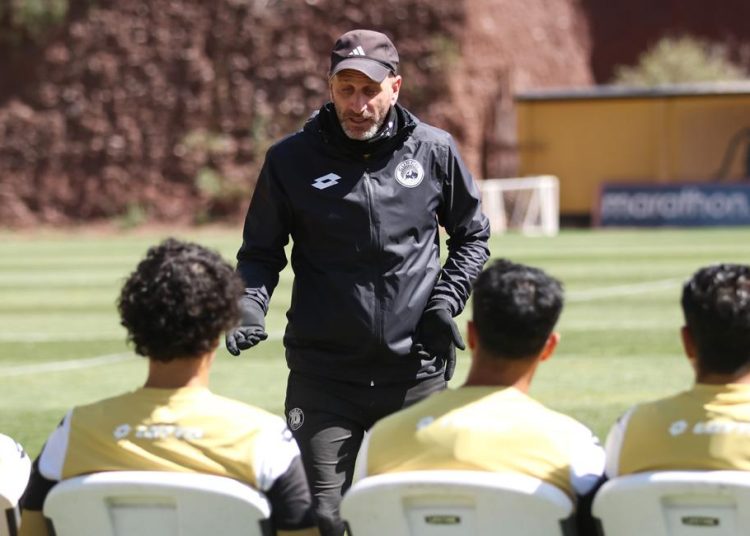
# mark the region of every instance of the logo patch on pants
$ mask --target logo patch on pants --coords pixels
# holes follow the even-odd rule
[[[303,425],[304,421],[304,415],[303,411],[299,408],[294,408],[289,411],[288,416],[288,425],[291,430],[295,431]]]

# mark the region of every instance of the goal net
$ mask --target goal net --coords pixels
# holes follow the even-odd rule
[[[482,197],[483,210],[489,219],[492,233],[501,234],[511,230],[517,231],[523,234],[553,236],[557,234],[559,229],[559,182],[557,177],[549,175],[518,178],[488,179],[478,182]]]

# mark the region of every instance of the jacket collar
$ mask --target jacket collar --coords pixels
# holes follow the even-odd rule
[[[328,102],[310,117],[304,127],[304,131],[319,138],[328,151],[359,159],[372,159],[394,151],[411,133],[420,121],[402,106],[396,103],[389,112],[389,116],[386,122],[393,121],[395,127],[390,133],[382,129],[374,139],[365,141],[351,140],[342,130],[332,103]]]

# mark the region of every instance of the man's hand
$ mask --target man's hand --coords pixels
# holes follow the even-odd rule
[[[451,379],[455,370],[456,352],[455,348],[465,349],[465,345],[456,324],[447,310],[438,308],[424,312],[416,331],[412,351],[423,358],[428,359],[434,356],[442,358],[445,363],[445,370],[444,375],[447,382]]]
[[[227,332],[225,341],[227,350],[233,355],[238,356],[242,350],[248,349],[267,339],[268,335],[265,331],[263,311],[257,303],[244,297],[240,302],[241,318],[241,324]]]

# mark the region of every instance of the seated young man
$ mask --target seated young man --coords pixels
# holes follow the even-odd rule
[[[750,265],[720,264],[702,268],[684,285],[681,301],[685,322],[681,332],[684,351],[695,372],[695,384],[691,389],[663,399],[635,406],[627,411],[610,430],[606,445],[606,476],[610,478],[626,474],[662,470],[750,470]]]
[[[553,330],[563,307],[563,292],[559,282],[538,269],[499,259],[485,269],[474,283],[472,309],[473,319],[468,324],[468,339],[472,360],[467,380],[461,388],[443,391],[376,423],[359,453],[355,474],[356,479],[384,473],[420,470],[469,470],[522,474],[538,478],[560,488],[572,498],[585,498],[588,511],[592,493],[602,477],[604,461],[603,451],[589,429],[574,419],[551,410],[529,397],[527,393],[538,366],[552,356],[560,336]],[[587,531],[586,515],[581,515],[581,527]]]
[[[242,481],[263,492],[271,503],[273,524],[278,534],[318,534],[312,514],[311,499],[296,443],[281,418],[242,403],[215,395],[208,389],[209,375],[221,334],[238,322],[238,301],[244,287],[233,269],[219,255],[196,244],[168,239],[159,245],[151,248],[123,286],[118,302],[121,321],[137,353],[148,358],[148,375],[144,386],[133,391],[70,410],[48,440],[33,465],[31,478],[22,502],[21,535],[47,535],[47,530],[41,512],[46,494],[58,481],[88,473],[123,470],[181,471],[214,474]]]

